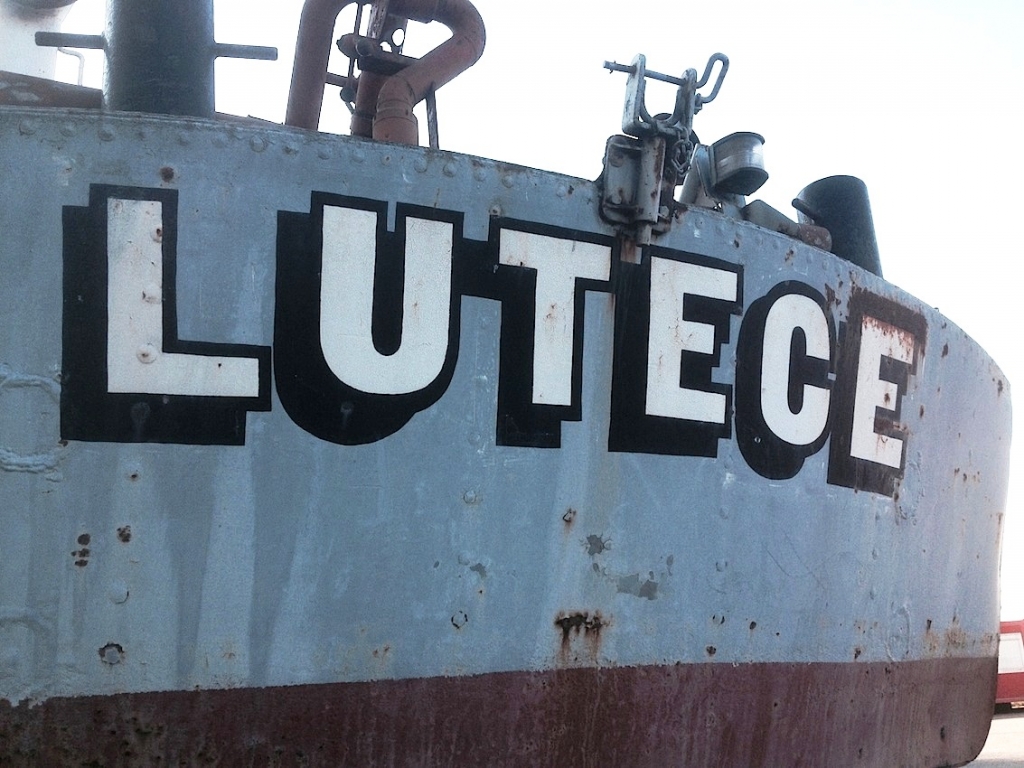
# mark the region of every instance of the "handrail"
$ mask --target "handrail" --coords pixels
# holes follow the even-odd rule
[[[306,0],[301,13],[297,37],[291,82],[285,120],[287,125],[316,130],[318,126],[335,22],[342,9],[358,0]]]

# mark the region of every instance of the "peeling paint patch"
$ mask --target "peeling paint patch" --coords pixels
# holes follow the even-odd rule
[[[587,548],[587,552],[589,556],[596,556],[611,548],[611,542],[599,535],[592,534],[587,536],[586,542]]]
[[[654,601],[657,597],[658,583],[653,580],[654,573],[649,574],[648,578],[641,581],[641,576],[637,573],[617,578],[617,591],[621,594],[628,594]]]

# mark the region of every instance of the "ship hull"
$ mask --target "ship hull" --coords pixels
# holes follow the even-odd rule
[[[0,267],[0,521],[7,541],[0,569],[0,755],[29,762],[276,759],[327,765],[605,764],[642,765],[816,764],[945,765],[971,760],[984,743],[994,693],[998,618],[997,569],[1009,445],[1009,384],[981,348],[934,310],[878,278],[811,246],[708,210],[682,210],[649,248],[632,249],[597,215],[600,189],[591,182],[465,156],[270,127],[123,115],[1,108]]]

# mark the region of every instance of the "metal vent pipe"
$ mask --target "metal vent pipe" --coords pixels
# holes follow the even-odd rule
[[[57,32],[75,0],[0,0],[0,70],[49,79],[54,79],[56,67],[56,51],[37,47],[34,36],[37,31]]]
[[[870,272],[881,277],[882,269],[867,189],[863,181],[853,176],[838,175],[821,179],[805,187],[794,201],[794,205],[800,213],[800,223],[811,223],[826,228],[831,234],[833,253]]]

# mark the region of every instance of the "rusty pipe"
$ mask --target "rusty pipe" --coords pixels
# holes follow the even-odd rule
[[[388,76],[373,72],[364,71],[360,73],[358,86],[350,123],[351,135],[366,138],[372,138],[373,125],[376,109],[377,99],[381,88],[387,80]]]
[[[418,144],[418,129],[413,107],[425,98],[431,90],[436,90],[473,65],[481,57],[485,43],[485,31],[482,19],[474,6],[467,0],[398,0],[390,12],[424,23],[438,21],[453,31],[451,38],[402,71],[390,77],[381,88],[377,101],[373,130],[373,139],[413,145]]]
[[[366,2],[366,0],[306,0],[302,10],[296,43],[295,54],[285,121],[287,125],[317,130],[323,101],[328,62],[332,48],[334,27],[338,16],[345,7],[355,2]]]

